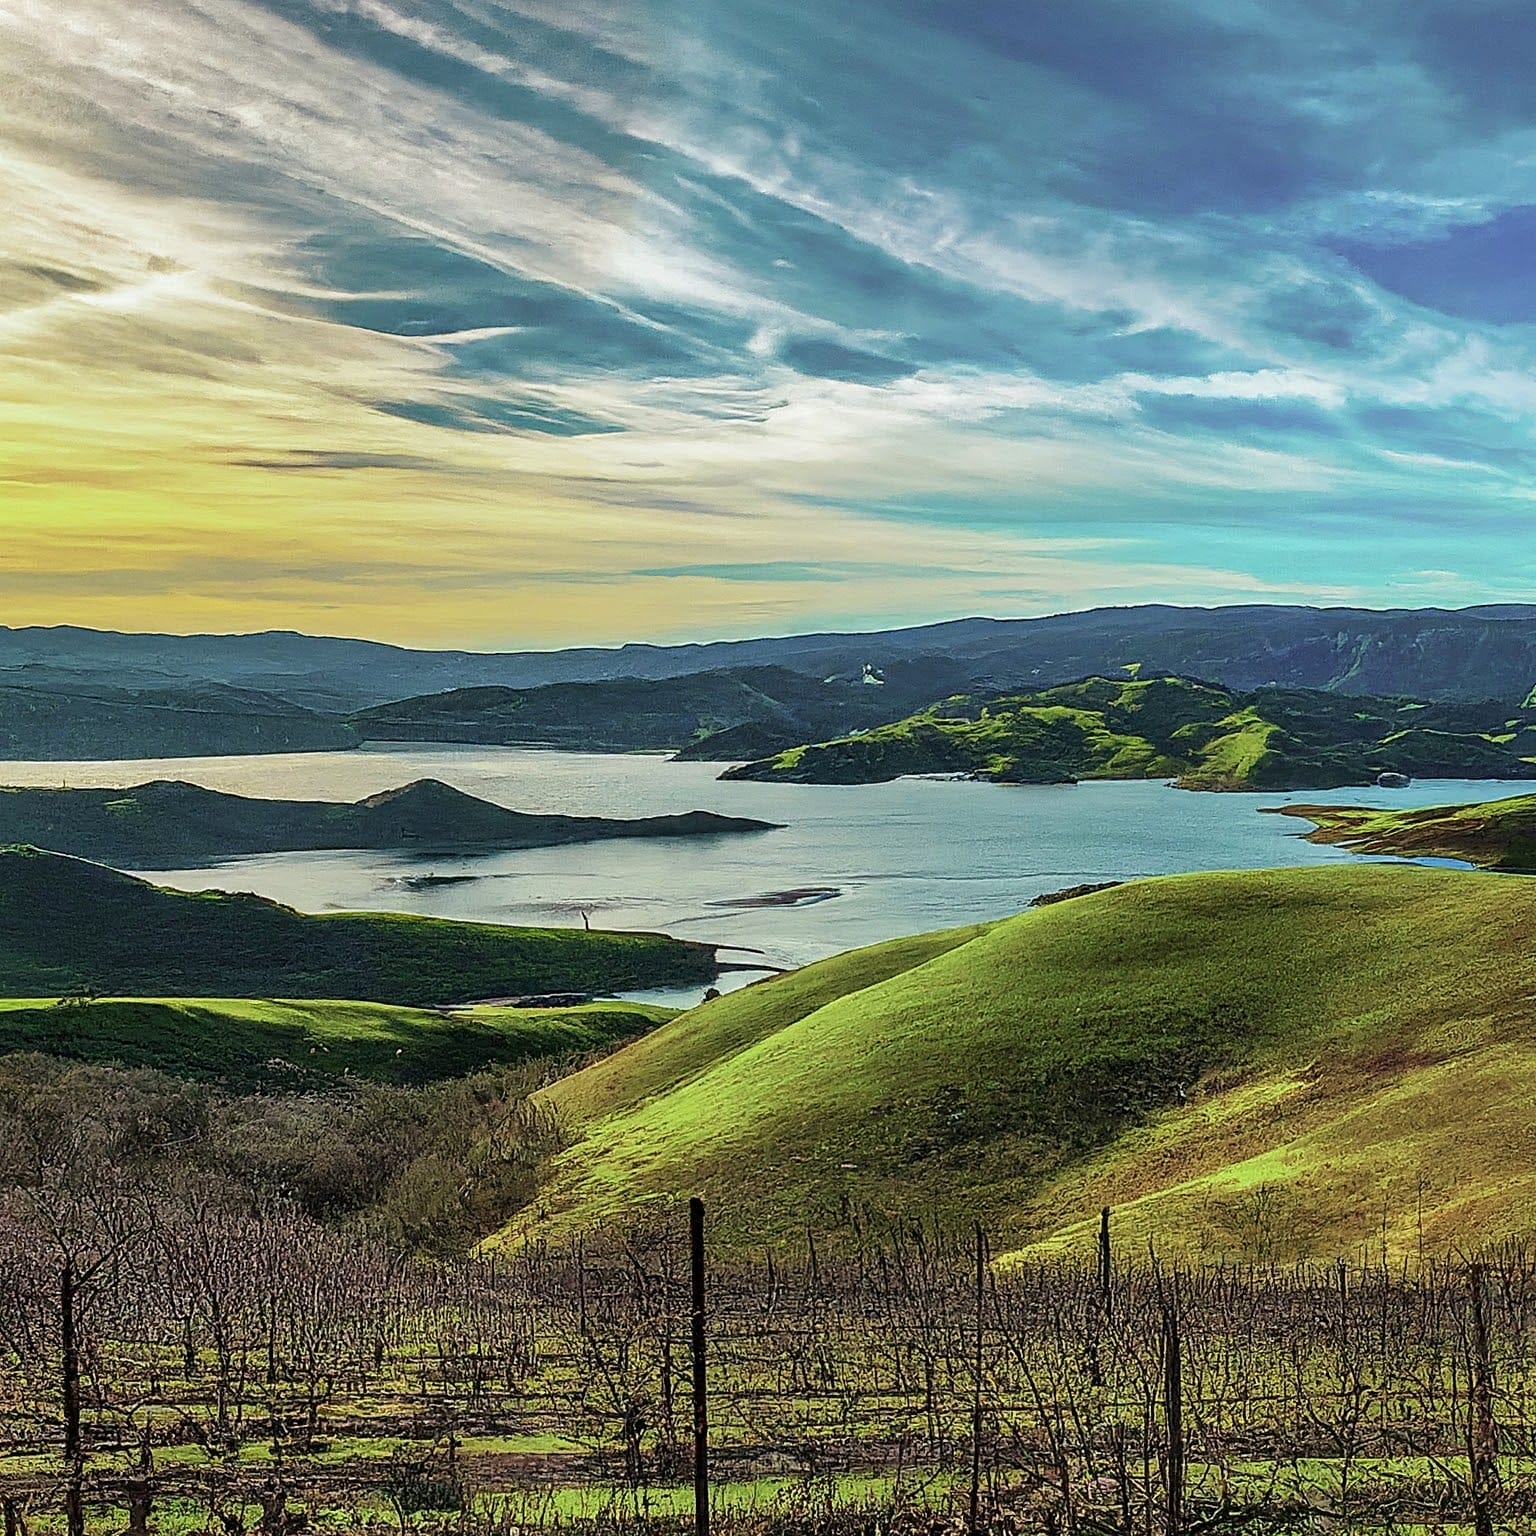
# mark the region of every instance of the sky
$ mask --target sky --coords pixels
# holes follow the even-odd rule
[[[1531,520],[1536,398],[1536,12],[1523,0],[391,0],[0,0],[0,621],[179,631],[284,628],[474,646],[693,639],[1153,601],[1456,605],[1536,596]]]

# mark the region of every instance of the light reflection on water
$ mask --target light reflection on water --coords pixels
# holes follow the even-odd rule
[[[1199,794],[1148,782],[1012,787],[924,779],[871,786],[801,786],[719,782],[717,765],[669,762],[663,758],[461,746],[404,746],[335,753],[78,764],[0,763],[0,781],[18,785],[125,786],[171,776],[239,794],[346,801],[429,776],[518,810],[625,817],[701,809],[783,823],[783,830],[711,839],[623,840],[558,848],[419,859],[363,851],[261,856],[194,869],[152,872],[157,882],[189,889],[251,890],[309,911],[379,909],[517,924],[579,927],[584,911],[593,927],[659,930],[755,951],[769,966],[790,967],[883,938],[1007,915],[1037,895],[1076,883],[1209,869],[1323,863],[1354,856],[1301,841],[1304,822],[1256,813],[1260,807],[1303,801],[1407,807],[1530,792],[1530,784],[1426,780],[1406,790],[1359,789],[1279,795]],[[765,894],[811,892],[805,900],[754,904]],[[422,874],[471,880],[407,885]],[[741,985],[751,975],[734,971],[720,985]]]

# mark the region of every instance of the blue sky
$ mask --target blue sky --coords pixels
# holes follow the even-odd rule
[[[814,6],[753,0],[136,0],[0,0],[0,429],[0,491],[10,531],[0,585],[18,618],[174,628],[284,625],[477,644],[692,637],[1143,601],[1332,601],[1397,605],[1526,599],[1536,385],[1536,12],[1505,0],[1270,0],[823,0]]]

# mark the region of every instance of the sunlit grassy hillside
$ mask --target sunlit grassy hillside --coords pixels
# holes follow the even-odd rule
[[[1284,790],[1372,783],[1384,771],[1427,777],[1527,778],[1536,776],[1536,724],[1528,714],[1497,703],[1435,704],[1400,698],[1345,697],[1306,689],[1266,688],[1244,693],[1184,677],[1138,676],[1088,679],[1019,693],[955,695],[907,718],[835,739],[801,746],[729,769],[722,777],[785,782],[871,783],[913,774],[962,774],[1003,783],[1050,783],[1086,779],[1171,778],[1186,788],[1210,790]]]
[[[562,1230],[655,1198],[704,1193],[722,1243],[773,1242],[812,1227],[832,1233],[862,1210],[986,1222],[1003,1248],[1086,1243],[1101,1204],[1115,1206],[1121,1242],[1248,1257],[1343,1251],[1366,1243],[1400,1250],[1478,1241],[1536,1227],[1536,1003],[1536,884],[1461,872],[1375,865],[1185,876],[1134,883],[982,927],[858,951],[700,1007],[548,1092],[579,1133],[526,1224]]]

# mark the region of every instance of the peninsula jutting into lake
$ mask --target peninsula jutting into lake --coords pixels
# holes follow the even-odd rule
[[[0,843],[30,843],[56,851],[134,868],[164,868],[254,854],[350,849],[392,850],[426,857],[436,853],[476,853],[563,845],[613,838],[699,838],[775,830],[772,823],[699,811],[639,818],[528,814],[490,803],[432,779],[420,779],[349,804],[324,801],[263,799],[220,793],[186,781],[160,780],[127,788],[0,788]]]

